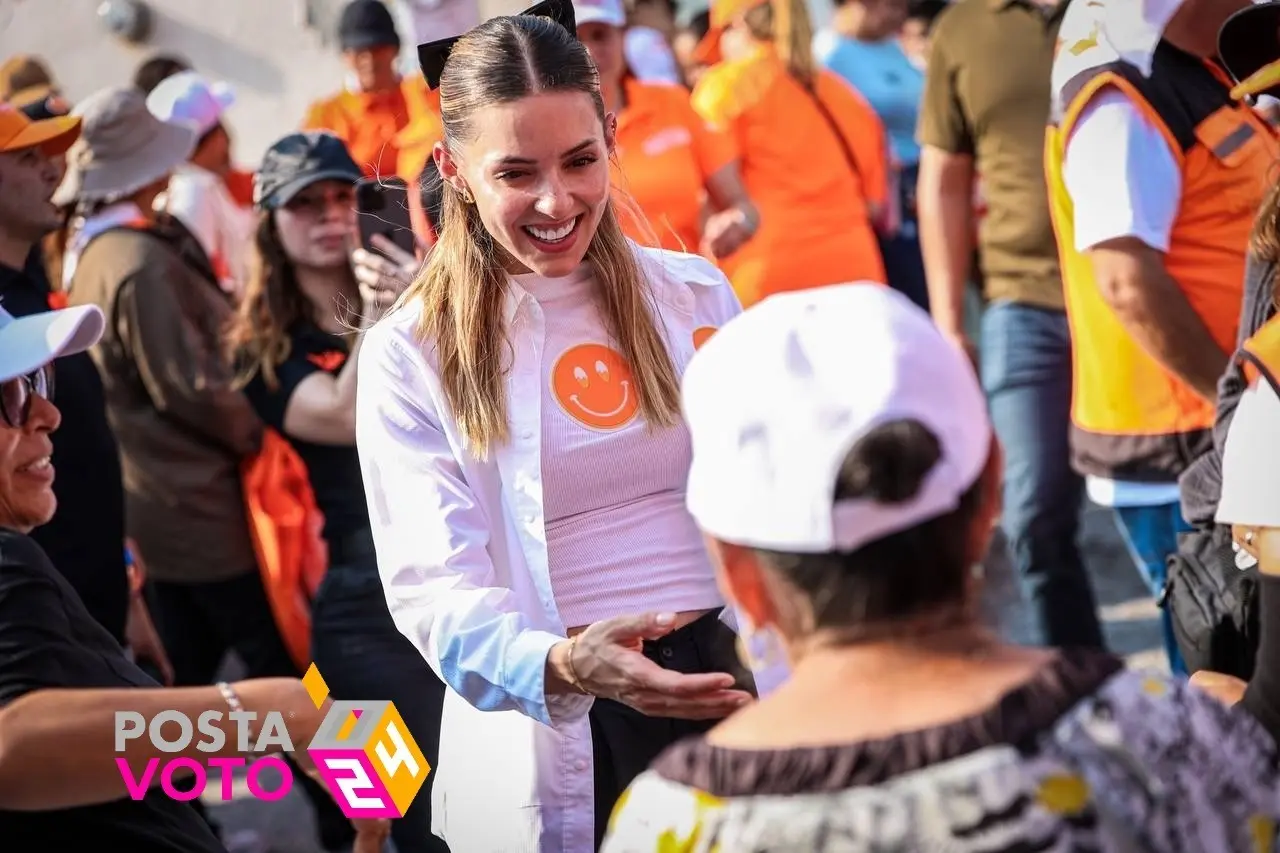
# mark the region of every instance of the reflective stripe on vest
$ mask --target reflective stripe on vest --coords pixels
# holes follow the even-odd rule
[[[1210,446],[1215,406],[1143,350],[1125,329],[1098,289],[1089,258],[1075,250],[1074,209],[1062,176],[1063,153],[1072,128],[1093,96],[1108,87],[1120,91],[1152,121],[1169,143],[1182,171],[1182,198],[1164,265],[1224,353],[1233,352],[1242,297],[1245,257],[1254,216],[1265,195],[1269,173],[1280,151],[1273,132],[1248,107],[1231,102],[1226,78],[1217,70],[1162,43],[1157,50],[1150,79],[1124,63],[1108,63],[1082,72],[1066,84],[1054,103],[1063,105],[1047,136],[1045,158],[1052,218],[1057,235],[1073,349],[1072,457],[1075,468],[1087,474],[1138,482],[1167,482],[1177,477],[1193,459]]]

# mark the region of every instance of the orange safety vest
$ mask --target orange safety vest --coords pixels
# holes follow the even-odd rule
[[[242,463],[242,486],[248,513],[249,526],[269,604],[282,639],[300,673],[310,666],[311,618],[312,603],[328,565],[328,550],[323,535],[324,519],[316,503],[305,464],[285,438],[273,430],[266,429],[260,453]]]
[[[1062,173],[1065,144],[1089,100],[1109,86],[1121,92],[1140,108],[1166,138],[1182,170],[1182,198],[1164,265],[1225,354],[1234,351],[1250,231],[1280,149],[1273,131],[1249,107],[1230,100],[1228,79],[1218,68],[1162,43],[1156,49],[1150,78],[1124,62],[1106,62],[1081,70],[1054,94],[1054,109],[1047,135],[1045,159],[1052,218],[1057,236],[1073,350],[1072,457],[1075,468],[1086,474],[1136,482],[1169,482],[1211,444],[1215,402],[1203,398],[1139,346],[1101,296],[1089,258],[1075,250],[1074,209]]]
[[[1244,342],[1236,354],[1236,358],[1240,363],[1247,381],[1251,384],[1259,378],[1264,378],[1280,396],[1280,314],[1269,320]]]

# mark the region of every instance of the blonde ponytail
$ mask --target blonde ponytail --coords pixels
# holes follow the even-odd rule
[[[812,51],[813,31],[812,23],[805,0],[770,0],[747,12],[744,19],[751,34],[758,39],[773,42],[775,49],[793,78],[809,89],[813,88],[817,72],[817,65]]]

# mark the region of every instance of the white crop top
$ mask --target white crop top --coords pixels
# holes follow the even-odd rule
[[[538,301],[544,314],[545,352],[542,397],[542,484],[549,569],[556,606],[566,628],[584,626],[609,617],[646,612],[674,612],[719,607],[723,604],[700,532],[685,507],[685,490],[691,455],[690,437],[683,424],[651,432],[639,411],[636,390],[628,368],[605,329],[592,294],[596,285],[588,263],[572,275],[554,280],[530,274],[515,276],[517,283]]]

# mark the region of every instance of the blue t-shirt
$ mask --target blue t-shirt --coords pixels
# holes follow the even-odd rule
[[[858,41],[843,37],[830,30],[824,30],[815,36],[814,47],[816,58],[829,69],[849,82],[870,104],[886,127],[897,159],[904,166],[913,166],[918,162],[920,149],[915,137],[917,118],[924,87],[924,73],[912,63],[894,38],[876,43]]]

